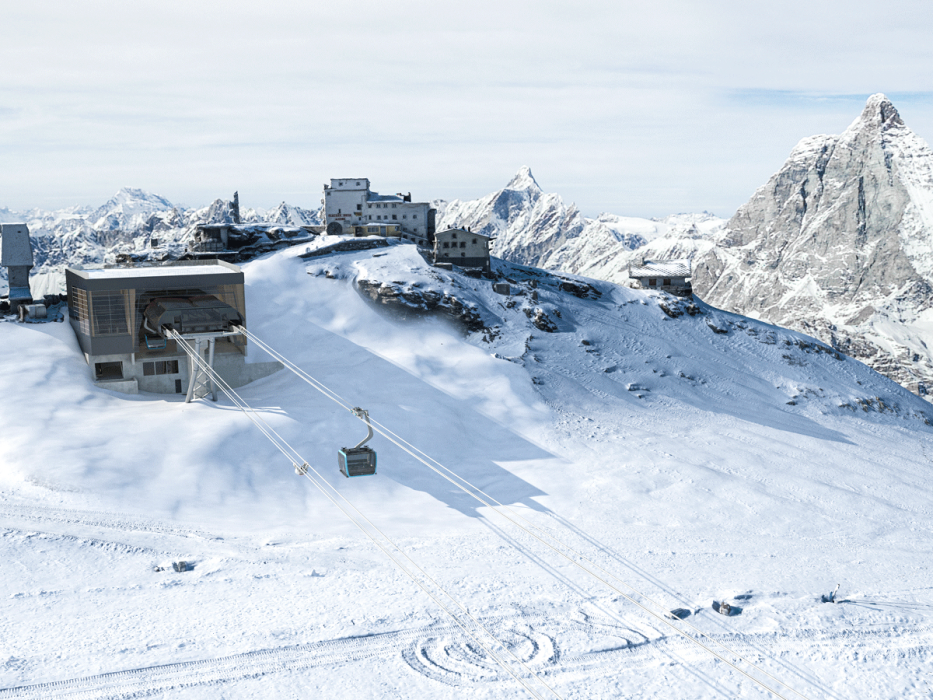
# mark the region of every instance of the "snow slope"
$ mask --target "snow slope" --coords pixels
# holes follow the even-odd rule
[[[513,295],[494,295],[487,282],[429,268],[411,245],[303,259],[295,247],[245,265],[250,329],[318,378],[425,451],[664,605],[691,610],[690,622],[811,698],[922,698],[931,691],[931,431],[928,404],[852,359],[837,356],[798,333],[662,296],[501,263],[498,272],[512,280]],[[0,698],[71,697],[259,698],[280,697],[512,698],[521,688],[466,641],[460,631],[303,479],[227,400],[182,404],[175,396],[124,396],[94,389],[68,324],[0,324],[0,406],[0,562]],[[681,698],[767,697],[748,680],[575,569],[379,437],[379,475],[349,481],[336,472],[335,449],[363,437],[360,422],[284,371],[243,388],[241,394],[317,468],[565,697]],[[477,312],[485,328],[466,336],[447,319],[410,317],[430,292]],[[359,280],[398,290],[399,304],[375,305],[356,291]],[[153,572],[153,566],[181,558],[194,563],[193,572]],[[733,601],[742,613],[728,618],[713,613],[712,603]],[[843,605],[819,603],[838,581]]]

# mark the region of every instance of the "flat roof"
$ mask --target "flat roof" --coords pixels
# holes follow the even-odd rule
[[[110,290],[131,287],[138,289],[147,289],[196,287],[202,285],[243,284],[244,280],[243,271],[238,267],[220,259],[178,261],[170,265],[80,269],[66,268],[66,281],[69,286],[75,284],[82,288],[96,290]]]
[[[180,276],[228,274],[236,271],[213,265],[203,266],[182,266],[160,267],[96,269],[76,270],[79,274],[83,272],[87,279],[143,278],[160,277],[175,277]]]

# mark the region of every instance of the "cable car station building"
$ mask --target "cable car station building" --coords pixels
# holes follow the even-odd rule
[[[95,383],[102,388],[133,394],[142,391],[156,393],[186,393],[191,371],[188,355],[163,330],[168,327],[183,335],[211,336],[210,344],[212,364],[221,377],[234,388],[271,374],[283,366],[277,362],[246,363],[246,338],[233,332],[236,325],[246,325],[246,316],[243,273],[237,266],[218,260],[174,262],[163,266],[92,269],[65,269],[70,321]]]

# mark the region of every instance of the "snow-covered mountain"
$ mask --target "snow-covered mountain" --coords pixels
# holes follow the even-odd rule
[[[906,126],[891,101],[879,93],[869,99],[862,113],[841,136],[824,135],[805,138],[796,146],[781,169],[743,205],[716,239],[716,244],[695,256],[694,289],[703,299],[717,306],[806,332],[863,361],[920,395],[926,395],[933,385],[933,150]]]
[[[933,152],[922,138],[910,131],[888,98],[878,93],[869,99],[863,112],[843,134],[806,137],[793,150],[785,165],[727,222],[707,214],[674,216],[658,221],[623,219],[606,215],[588,220],[556,195],[544,195],[526,167],[503,190],[472,202],[452,202],[446,206],[441,225],[470,226],[500,236],[493,251],[508,260],[624,283],[629,265],[643,258],[662,260],[688,258],[694,260],[694,293],[715,306],[812,334],[925,397],[933,386]]]
[[[182,254],[197,224],[232,222],[229,200],[217,199],[207,206],[195,209],[176,206],[162,196],[133,188],[123,188],[100,207],[79,206],[53,211],[34,209],[22,213],[0,207],[0,223],[25,221],[29,227],[35,254],[35,266],[32,272],[31,286],[34,296],[64,292],[64,268],[69,265],[93,265],[114,262],[118,255],[173,257]],[[293,226],[321,224],[320,212],[294,207],[284,202],[272,210],[242,208],[241,217],[242,223],[274,223]],[[6,268],[0,268],[0,291],[6,291]],[[152,239],[158,240],[158,250],[152,251]]]
[[[686,240],[702,240],[720,228],[725,221],[710,214],[678,214],[659,219],[625,217],[604,213],[595,218],[584,217],[574,204],[566,205],[558,194],[544,193],[534,178],[529,167],[524,166],[503,189],[476,200],[434,203],[438,210],[438,228],[465,227],[496,237],[492,250],[494,255],[513,262],[618,282],[626,281],[630,257],[619,257],[627,251],[639,250],[656,239],[675,235]]]
[[[389,698],[431,700],[531,697],[486,651],[497,652],[518,677],[533,685],[533,672],[555,690],[537,697],[697,700],[771,697],[755,681],[774,687],[782,698],[922,698],[933,659],[931,553],[930,406],[902,387],[807,336],[654,292],[497,262],[498,281],[511,280],[509,295],[496,294],[489,281],[431,267],[411,244],[390,244],[377,249],[306,257],[302,245],[243,264],[249,329],[348,402],[411,443],[407,451],[378,434],[370,443],[379,455],[377,475],[346,480],[337,470],[335,451],[364,437],[364,425],[346,409],[285,370],[239,389],[237,394],[321,475],[318,492],[228,398],[184,404],[182,396],[113,394],[94,385],[69,323],[0,323],[0,369],[0,698]],[[418,564],[407,568],[446,606],[469,631],[484,627],[501,642],[482,647],[353,526],[326,496],[338,492]],[[417,448],[511,509],[488,507],[412,456]],[[464,311],[482,324],[468,334],[449,322]],[[839,582],[839,605],[821,603]],[[176,574],[170,563],[181,559],[192,568]],[[589,560],[598,578],[572,564]],[[720,615],[722,601],[732,601],[734,615]]]

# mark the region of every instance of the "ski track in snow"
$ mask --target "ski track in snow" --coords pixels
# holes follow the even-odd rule
[[[471,686],[476,683],[512,683],[512,679],[477,647],[458,638],[456,626],[448,624],[329,640],[299,646],[258,650],[219,658],[183,662],[1,689],[0,700],[64,697],[80,700],[120,700],[149,696],[195,686],[209,686],[321,667],[350,667],[358,661],[376,657],[401,661],[429,679],[451,686]],[[607,664],[623,664],[628,672],[659,666],[673,654],[708,668],[710,660],[688,641],[675,635],[645,640],[631,630],[604,622],[568,620],[529,616],[504,620],[483,620],[517,656],[543,678],[568,674],[580,677]],[[835,635],[812,629],[760,635],[720,635],[714,640],[755,661],[763,645],[781,659],[807,649],[813,658],[842,662],[851,661],[893,663],[909,658],[912,663],[925,664],[933,660],[933,629],[930,625],[876,630],[850,630]],[[583,653],[561,653],[561,636],[575,633],[606,648]],[[765,683],[770,679],[745,666]],[[829,697],[837,697],[831,690],[816,688]],[[847,650],[840,657],[840,644]]]

